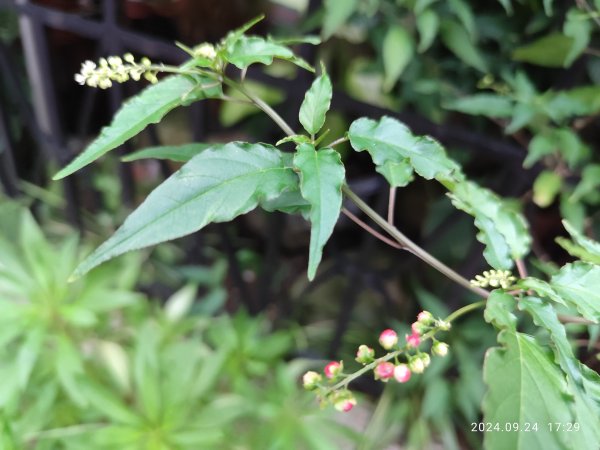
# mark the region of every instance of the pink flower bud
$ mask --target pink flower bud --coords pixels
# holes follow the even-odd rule
[[[325,375],[328,379],[332,379],[336,377],[342,372],[343,368],[343,364],[342,362],[332,361],[325,366],[324,371]]]
[[[439,356],[443,357],[447,355],[449,350],[449,345],[443,342],[437,342],[436,340],[432,346],[432,353]]]
[[[416,348],[419,346],[420,342],[420,337],[418,333],[414,333],[410,335],[406,335],[406,339],[408,347],[412,347]]]
[[[362,364],[367,364],[373,361],[375,354],[374,350],[371,348],[365,345],[360,345],[357,351],[356,356],[356,361]]]
[[[357,403],[356,399],[354,397],[350,396],[351,397],[341,398],[340,399],[335,401],[334,406],[338,411],[344,412],[348,412],[353,409],[353,408]]]
[[[394,376],[394,365],[389,362],[382,362],[376,366],[375,371],[375,378],[380,380],[386,381]]]
[[[403,383],[408,382],[411,376],[411,372],[406,364],[398,364],[394,369],[394,377],[399,383]]]
[[[425,323],[423,324],[428,324],[433,320],[433,316],[430,312],[426,311],[422,311],[418,314],[417,318],[418,322]]]
[[[307,371],[303,376],[303,387],[308,390],[312,390],[315,389],[322,378],[322,376],[316,372],[312,371]]]
[[[379,338],[379,343],[384,349],[389,350],[393,348],[398,342],[398,337],[396,332],[390,329],[385,329],[387,330],[382,331]]]

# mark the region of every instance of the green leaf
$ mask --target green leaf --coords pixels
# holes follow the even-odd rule
[[[600,184],[600,164],[589,164],[584,167],[581,174],[581,180],[576,187],[569,199],[570,202],[577,202],[590,193],[595,192]]]
[[[483,403],[484,423],[498,424],[503,428],[508,424],[514,424],[519,427],[517,431],[491,431],[484,434],[484,447],[488,450],[519,450],[542,449],[546,450],[578,448],[569,444],[582,432],[568,432],[549,428],[549,423],[573,423],[573,417],[570,410],[572,405],[567,396],[567,388],[563,375],[552,362],[544,349],[530,336],[512,331],[503,331],[497,338],[502,347],[489,350],[484,361],[484,380],[488,387]],[[538,429],[531,429],[535,423]]]
[[[244,69],[255,63],[259,63],[270,66],[275,58],[289,61],[309,71],[315,71],[312,67],[302,59],[298,57],[287,47],[257,36],[241,36],[232,44],[227,47],[224,57],[231,63],[240,69]]]
[[[457,99],[445,105],[445,108],[461,112],[466,114],[477,115],[493,118],[500,118],[511,117],[513,112],[513,102],[508,98],[500,95],[490,94],[476,94],[471,96]]]
[[[332,86],[331,81],[324,69],[321,75],[315,79],[311,86],[306,93],[299,112],[299,121],[307,132],[312,135],[317,134],[324,124],[327,111],[329,110],[332,96]]]
[[[508,329],[514,331],[516,328],[517,319],[513,312],[516,307],[516,303],[515,298],[511,295],[495,289],[490,295],[486,303],[486,307],[484,313],[484,318],[486,322],[491,323],[498,329]]]
[[[560,245],[572,255],[591,263],[600,264],[600,243],[584,235],[580,232],[566,220],[563,220],[563,225],[575,242],[575,243],[563,238],[557,238],[556,241]]]
[[[589,379],[589,369],[575,358],[571,345],[567,338],[565,327],[559,320],[556,312],[552,306],[537,298],[527,297],[519,300],[519,309],[526,311],[532,315],[535,324],[544,328],[548,331],[554,346],[555,359],[562,369],[568,376],[568,384],[574,396],[574,402],[573,406],[574,416],[573,422],[580,424],[582,432],[577,434],[571,444],[571,448],[598,448],[600,444],[600,395],[597,391],[600,387],[599,379],[596,373],[596,380]]]
[[[506,11],[507,15],[512,16],[513,13],[512,0],[498,0]]]
[[[167,113],[178,106],[187,105],[201,99],[218,97],[222,94],[221,85],[210,79],[198,76],[194,77],[179,75],[168,77],[145,89],[140,93],[123,104],[121,108],[115,115],[110,125],[103,128],[100,135],[79,155],[71,163],[56,174],[52,179],[57,180],[63,178],[84,167],[137,134],[150,124],[159,122]]]
[[[560,304],[567,306],[567,303],[563,299],[553,288],[550,284],[542,280],[533,277],[529,277],[518,281],[517,285],[521,288],[525,290],[532,290],[540,295]]]
[[[562,177],[557,173],[550,171],[542,171],[537,177],[533,185],[533,202],[541,208],[545,208],[551,205],[561,190],[562,182]]]
[[[455,206],[471,215],[475,218],[475,226],[480,229],[481,233],[477,235],[478,240],[487,246],[484,255],[491,266],[497,269],[509,269],[513,266],[512,259],[520,259],[528,253],[531,241],[526,222],[522,215],[509,208],[506,203],[490,190],[480,187],[475,182],[461,181],[450,187],[452,201]]]
[[[597,323],[600,321],[600,266],[595,265],[583,262],[576,262],[564,265],[557,274],[553,276],[550,283],[559,296],[575,307],[580,313],[584,317]]]
[[[339,153],[332,149],[323,149],[316,151],[312,145],[303,144],[299,146],[294,158],[294,164],[300,171],[301,189],[302,195],[311,205],[310,215],[311,231],[308,273],[309,280],[313,280],[322,257],[322,250],[332,233],[341,211],[342,197],[341,190],[345,175],[344,168]]]
[[[460,59],[467,64],[482,72],[488,72],[487,63],[479,51],[472,42],[466,30],[459,24],[451,20],[446,20],[442,22],[441,31],[441,37],[444,44],[450,50]]]
[[[462,0],[448,0],[448,4],[453,13],[457,16],[464,28],[473,40],[476,36],[475,21],[473,13],[469,4]]]
[[[80,383],[81,388],[93,408],[113,421],[120,424],[135,426],[139,426],[143,423],[143,419],[139,417],[132,411],[112,392],[100,385],[87,379],[82,379]]]
[[[403,187],[409,184],[413,179],[413,168],[408,159],[404,159],[403,161],[397,162],[388,161],[382,165],[376,167],[376,171],[384,176],[388,182],[392,187]]]
[[[324,13],[322,33],[324,41],[328,39],[352,16],[358,5],[358,0],[324,0]]]
[[[297,144],[311,144],[311,140],[308,136],[304,135],[300,135],[296,134],[297,135],[287,136],[277,141],[276,146],[278,146],[285,143],[292,142],[296,143]]]
[[[565,58],[564,67],[569,67],[584,51],[587,48],[590,41],[592,28],[591,21],[585,19],[578,8],[573,7],[567,12],[565,22],[563,26],[563,31],[565,35],[570,37],[574,40],[570,50]]]
[[[549,304],[538,298],[532,297],[526,297],[519,300],[518,305],[520,310],[528,312],[532,317],[535,324],[546,329],[549,333],[555,348],[554,349],[557,361],[565,373],[577,384],[581,384],[582,377],[579,366],[567,337],[565,326],[559,320],[555,309]]]
[[[417,15],[416,20],[416,24],[420,38],[418,46],[418,52],[421,53],[425,52],[431,46],[434,41],[439,29],[439,17],[432,9],[428,9]]]
[[[383,166],[387,163],[403,163],[407,158],[418,174],[427,179],[431,179],[441,176],[448,176],[459,168],[455,162],[448,158],[442,146],[436,141],[427,136],[421,137],[414,136],[405,125],[390,117],[382,117],[379,122],[366,118],[357,119],[352,123],[348,134],[352,147],[357,151],[368,150],[376,166]]]
[[[552,34],[542,37],[527,45],[519,47],[512,52],[512,60],[519,61],[545,67],[563,67],[574,43],[574,39],[561,33],[552,33]]]
[[[206,149],[211,147],[214,144],[198,143],[189,144],[174,146],[163,146],[149,147],[129,154],[120,159],[125,162],[130,162],[145,159],[166,159],[178,162],[187,162],[193,157]]]
[[[401,75],[408,64],[412,59],[414,52],[414,44],[412,36],[408,33],[404,27],[392,24],[389,28],[384,38],[383,43],[382,56],[385,76],[383,86],[385,91],[390,91],[398,80]]]
[[[243,36],[245,32],[252,28],[255,25],[265,19],[265,14],[261,14],[245,23],[240,27],[229,32],[225,38],[223,46],[226,48],[232,45]]]
[[[142,204],[126,220],[113,236],[103,244],[77,268],[73,276],[78,277],[105,261],[121,254],[183,236],[199,230],[209,223],[228,221],[253,209],[263,201],[276,198],[283,191],[294,188],[298,183],[298,178],[291,168],[284,166],[281,153],[275,147],[259,144],[230,143],[224,145],[216,144],[193,158],[152,192]]]

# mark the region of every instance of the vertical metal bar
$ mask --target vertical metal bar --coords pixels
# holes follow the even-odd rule
[[[52,77],[50,59],[43,26],[34,19],[22,14],[19,18],[20,33],[30,87],[32,91],[32,98],[35,116],[41,131],[46,135],[55,158],[59,165],[67,164],[71,154],[65,144],[59,119],[58,108]],[[64,181],[64,189],[67,202],[67,216],[70,222],[81,228],[78,198],[75,178],[71,176]],[[17,5],[27,5],[30,0],[15,0]]]
[[[0,108],[0,181],[4,187],[6,192],[9,196],[14,197],[19,194],[18,181],[18,177],[15,166],[13,157],[14,151],[12,146],[11,137],[9,134],[9,128],[2,108]]]

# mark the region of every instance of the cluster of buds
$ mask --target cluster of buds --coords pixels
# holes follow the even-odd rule
[[[488,271],[484,271],[482,275],[476,275],[474,280],[469,281],[472,285],[484,288],[490,287],[495,288],[509,289],[513,285],[516,280],[516,277],[512,275],[510,271],[506,270],[490,270]]]
[[[122,83],[130,79],[137,81],[143,77],[151,83],[157,83],[157,70],[153,67],[151,62],[148,58],[144,57],[138,62],[136,62],[134,56],[129,53],[122,57],[116,56],[111,56],[107,58],[100,58],[98,64],[88,60],[82,63],[80,72],[75,75],[75,81],[81,85],[86,85],[92,87],[97,87],[104,89],[111,87],[113,82]]]
[[[436,340],[434,336],[438,331],[446,331],[450,329],[450,323],[436,318],[427,311],[423,311],[418,314],[417,319],[411,326],[411,334],[405,334],[405,343],[401,346],[398,334],[393,329],[386,329],[379,334],[379,344],[388,353],[376,359],[376,353],[374,349],[364,344],[360,345],[357,350],[355,360],[364,367],[352,374],[345,374],[343,361],[331,361],[324,367],[323,375],[314,371],[310,371],[304,374],[303,383],[305,389],[316,392],[321,401],[322,405],[331,404],[338,410],[346,412],[351,410],[356,404],[356,400],[347,387],[350,382],[362,374],[372,370],[375,379],[383,382],[387,382],[392,379],[399,383],[405,383],[409,381],[413,373],[418,374],[423,373],[430,364],[431,360],[429,353],[420,351],[419,347],[428,339],[432,339],[431,354],[442,357],[447,355],[449,350],[448,344]]]

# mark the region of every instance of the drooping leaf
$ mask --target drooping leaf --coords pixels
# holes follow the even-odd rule
[[[132,137],[136,135],[150,124],[159,122],[168,112],[177,107],[188,105],[200,99],[218,97],[222,94],[221,85],[214,80],[198,76],[194,77],[179,75],[175,75],[161,80],[127,101],[115,115],[110,125],[102,129],[101,134],[79,155],[71,163],[56,174],[53,179],[58,180],[69,175],[97,159],[106,153],[119,146]]]
[[[576,445],[571,444],[581,440],[584,432],[565,431],[565,427],[558,429],[549,427],[550,423],[571,423],[575,421],[571,409],[573,405],[562,373],[552,362],[545,350],[530,336],[512,331],[502,331],[497,339],[502,346],[488,350],[484,364],[484,380],[488,388],[483,403],[484,423],[498,424],[501,429],[484,433],[484,447],[488,450],[527,450],[536,448],[552,450],[577,449]],[[509,424],[515,424],[519,431],[504,429]]]
[[[441,37],[444,44],[449,49],[460,59],[467,64],[482,72],[487,72],[487,63],[479,51],[472,42],[466,30],[458,23],[452,20],[446,20],[442,22],[441,31]]]
[[[270,66],[275,58],[289,61],[309,71],[315,70],[305,61],[297,56],[287,47],[258,36],[241,36],[226,48],[225,59],[240,69],[244,69],[254,63],[258,63]]]
[[[475,218],[475,224],[482,232],[477,236],[480,241],[486,244],[487,248],[485,253],[486,259],[491,266],[497,269],[510,269],[512,265],[512,259],[520,259],[528,253],[531,240],[525,219],[518,213],[509,208],[502,199],[489,190],[481,187],[471,181],[460,181],[450,187],[452,201],[455,206],[471,215]]]
[[[321,260],[323,248],[332,233],[340,213],[342,201],[342,195],[341,190],[345,175],[344,168],[339,153],[332,149],[323,149],[316,151],[312,145],[301,144],[294,157],[294,164],[300,171],[301,189],[302,195],[311,205],[310,215],[311,231],[308,277],[311,281],[314,277],[318,266]]]
[[[422,137],[414,136],[405,125],[390,117],[382,117],[379,122],[366,118],[357,119],[352,123],[348,134],[352,147],[357,151],[368,150],[376,166],[380,167],[388,163],[403,163],[407,158],[417,173],[427,179],[431,179],[441,176],[448,176],[459,168],[455,162],[448,158],[442,146],[436,141],[426,136]]]
[[[385,75],[383,87],[385,91],[390,91],[398,80],[402,73],[413,57],[414,51],[414,43],[412,37],[403,26],[393,25],[388,29],[383,41],[382,55]]]
[[[192,143],[176,146],[163,146],[149,147],[129,154],[122,158],[121,160],[125,162],[131,162],[144,159],[165,159],[177,162],[186,162],[206,149],[211,147],[214,144],[200,143]]]
[[[476,115],[481,115],[493,118],[499,118],[510,117],[513,112],[513,104],[511,100],[504,96],[492,94],[477,94],[470,96],[457,99],[445,105],[445,108],[462,112],[467,114]]]
[[[281,153],[275,147],[259,144],[230,143],[225,145],[217,144],[194,157],[178,171],[153,191],[147,198],[126,220],[113,236],[103,244],[76,269],[74,276],[80,276],[105,261],[121,254],[193,233],[211,222],[228,221],[253,209],[263,201],[275,198],[283,192],[297,186],[299,180],[293,170],[283,164]]]
[[[595,322],[600,322],[600,266],[595,265],[583,262],[575,262],[564,265],[557,274],[552,277],[550,284],[559,296],[572,305],[579,311],[582,316]]]
[[[553,288],[550,284],[545,281],[532,277],[528,277],[518,281],[517,284],[519,287],[525,290],[532,290],[541,296],[542,296],[560,304],[567,306],[566,302]]]
[[[321,75],[314,80],[311,86],[306,93],[299,112],[299,121],[307,132],[312,135],[317,134],[325,122],[326,113],[329,110],[332,96],[332,86],[330,78],[324,70]]]
[[[357,8],[358,4],[358,0],[324,0],[324,7],[325,13],[324,13],[322,33],[324,41],[328,39],[347,21]]]
[[[416,23],[420,38],[417,50],[420,53],[425,52],[432,44],[439,30],[439,17],[432,9],[426,9],[426,10],[418,14],[416,18]]]

